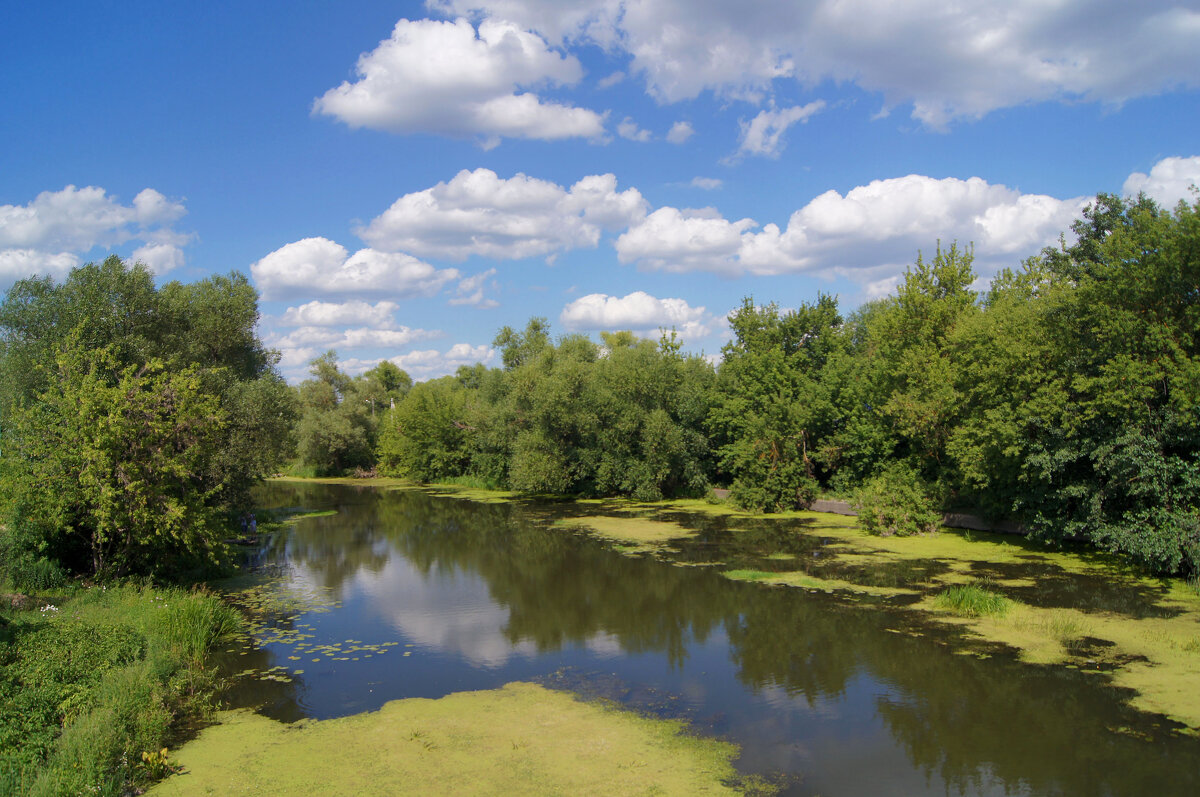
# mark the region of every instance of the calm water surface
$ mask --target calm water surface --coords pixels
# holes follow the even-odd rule
[[[282,720],[337,717],[376,709],[389,700],[492,688],[521,679],[617,701],[636,710],[690,721],[696,730],[741,744],[740,770],[780,779],[790,795],[1200,795],[1200,740],[1178,734],[1163,720],[1128,710],[1102,674],[1021,665],[1003,652],[986,658],[961,654],[966,643],[949,631],[923,626],[886,602],[729,581],[719,570],[736,566],[770,567],[762,553],[802,544],[784,523],[749,523],[731,530],[723,519],[673,515],[701,534],[659,555],[623,556],[609,543],[549,525],[577,509],[567,505],[481,504],[412,492],[325,485],[268,484],[259,497],[263,507],[335,510],[336,515],[304,519],[266,543],[262,563],[278,569],[287,589],[320,597],[326,610],[293,612],[276,619],[274,640],[234,658],[237,667],[291,673],[289,682],[239,678],[231,699]],[[880,570],[881,580],[912,577]],[[1136,603],[1136,596],[1100,596]]]

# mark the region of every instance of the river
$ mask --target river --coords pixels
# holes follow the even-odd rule
[[[331,718],[377,709],[387,701],[498,687],[512,681],[530,681],[620,703],[637,711],[689,721],[695,731],[740,744],[739,771],[762,775],[796,795],[1192,795],[1200,793],[1200,739],[1177,732],[1168,721],[1130,709],[1102,674],[1022,664],[1011,654],[970,644],[959,632],[924,622],[885,599],[730,581],[720,571],[784,549],[797,534],[787,523],[755,521],[751,530],[700,515],[671,519],[699,530],[698,536],[652,553],[629,554],[585,532],[551,525],[581,509],[575,504],[479,503],[412,491],[315,484],[268,483],[258,497],[263,508],[334,513],[301,519],[265,542],[256,562],[278,575],[279,588],[310,601],[274,617],[252,650],[231,652],[234,668],[275,676],[238,678],[229,699],[284,721]]]

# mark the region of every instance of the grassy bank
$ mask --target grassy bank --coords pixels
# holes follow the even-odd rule
[[[161,752],[172,745],[181,725],[209,710],[216,678],[203,664],[212,645],[241,629],[240,615],[214,596],[181,590],[125,586],[58,589],[34,597],[8,595],[0,608],[0,795],[125,795],[169,771],[171,754]]]
[[[879,537],[863,532],[852,517],[810,512],[792,512],[766,516],[743,512],[726,501],[684,500],[644,503],[617,499],[578,501],[573,506],[595,508],[591,515],[559,521],[557,525],[584,529],[611,542],[617,550],[632,555],[669,550],[671,541],[696,535],[688,516],[719,518],[735,535],[757,523],[785,523],[798,534],[812,539],[817,556],[762,550],[753,564],[711,563],[729,578],[762,584],[845,594],[849,599],[885,601],[895,610],[916,613],[931,621],[961,626],[967,634],[964,652],[970,652],[970,638],[1011,646],[1029,663],[1091,670],[1134,692],[1133,706],[1200,728],[1200,587],[1180,579],[1150,577],[1112,556],[1081,545],[1056,548],[1018,536],[946,529],[934,534],[909,537]],[[439,495],[490,502],[512,500],[513,494],[445,485],[420,488]],[[395,479],[350,479],[337,482],[416,490],[413,484]]]
[[[735,794],[734,744],[687,736],[678,722],[645,718],[601,704],[580,702],[568,694],[518,682],[496,690],[452,694],[439,700],[413,699],[389,702],[380,711],[289,726],[248,712],[230,712],[179,751],[177,760],[187,771],[152,788],[154,797],[224,794],[292,795],[379,794]]]

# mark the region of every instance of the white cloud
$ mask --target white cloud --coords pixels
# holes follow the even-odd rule
[[[313,237],[290,243],[270,253],[251,266],[251,274],[265,299],[276,299],[308,294],[331,295],[348,295],[384,294],[394,297],[431,296],[439,292],[445,284],[459,277],[457,269],[438,269],[407,254],[364,248],[350,255],[344,247],[323,237]]]
[[[616,71],[598,81],[597,84],[597,88],[602,89],[610,88],[624,81],[627,76],[623,71]]]
[[[690,183],[690,186],[704,190],[714,190],[720,188],[723,184],[722,179],[696,176]]]
[[[756,99],[770,93],[776,80],[789,80],[811,87],[828,80],[851,83],[882,96],[885,107],[911,104],[913,117],[935,128],[957,118],[978,118],[996,109],[1044,101],[1088,100],[1110,103],[1200,84],[1200,11],[1171,0],[1124,3],[1090,0],[1067,3],[1026,0],[984,4],[938,0],[815,0],[803,3],[751,0],[735,3],[712,0],[586,0],[566,4],[550,0],[434,0],[427,5],[444,13],[485,13],[537,31],[555,43],[596,43],[631,55],[630,73],[644,78],[649,93],[663,102],[677,102],[710,90],[724,96]]]
[[[390,358],[390,361],[406,371],[415,379],[419,381],[453,373],[462,365],[473,365],[477,363],[490,364],[495,358],[496,350],[486,345],[473,345],[466,343],[456,343],[444,352],[433,350],[418,350]]]
[[[184,257],[182,250],[178,246],[168,243],[151,243],[137,248],[132,252],[131,259],[136,262],[143,262],[154,274],[164,274],[183,265]]]
[[[404,20],[398,21],[389,39],[358,59],[356,83],[344,82],[314,101],[313,112],[334,116],[354,128],[365,127],[399,133],[429,133],[463,137],[480,136],[487,147],[495,145],[501,137],[551,140],[574,137],[599,138],[604,134],[603,116],[587,109],[543,101],[535,93],[518,93],[520,88],[576,84],[584,74],[577,59],[552,51],[541,37],[508,22],[484,20],[476,30],[468,21]]]
[[[675,298],[659,299],[642,291],[636,291],[623,297],[609,296],[605,294],[591,294],[575,300],[565,306],[560,315],[560,321],[566,328],[574,330],[603,330],[608,331],[628,329],[639,331],[656,330],[660,328],[676,328],[685,340],[692,340],[709,335],[715,320],[703,306],[693,308],[683,299]]]
[[[144,189],[135,196],[131,205],[122,205],[102,188],[91,186],[80,188],[70,184],[60,191],[44,191],[26,205],[0,205],[0,281],[38,274],[61,277],[82,261],[82,257],[98,247],[107,249],[126,242],[140,240],[144,244],[133,251],[133,259],[142,261],[155,273],[162,274],[180,266],[183,261],[182,247],[192,236],[174,231],[170,225],[187,213],[182,203],[171,201],[154,189]]]
[[[618,135],[626,139],[643,143],[651,140],[652,136],[650,130],[641,129],[631,117],[626,117],[617,127]]]
[[[378,328],[390,328],[394,322],[394,314],[400,305],[389,301],[380,301],[373,305],[358,299],[340,303],[312,301],[297,307],[288,307],[279,322],[283,326],[297,326],[320,327],[341,326],[359,323]]]
[[[365,327],[334,329],[323,326],[306,326],[297,329],[285,335],[266,339],[269,346],[283,350],[304,348],[322,350],[334,349],[339,350],[388,347],[392,348],[401,347],[422,340],[439,337],[441,333],[401,326],[394,329],[380,329]]]
[[[404,326],[396,326],[389,321],[390,328],[355,327],[340,329],[325,325],[303,326],[283,334],[271,333],[264,336],[264,344],[281,352],[280,369],[290,382],[298,382],[308,377],[308,364],[313,358],[331,349],[338,352],[372,350],[395,350],[418,342],[442,337],[444,333],[434,330],[415,329]],[[317,316],[318,320],[333,320],[327,308],[309,308],[307,314]],[[264,317],[267,327],[273,322],[286,327],[290,322],[286,313],[284,319]],[[303,307],[288,310],[303,310]]]
[[[498,306],[498,302],[493,299],[486,298],[484,293],[487,281],[495,276],[497,270],[492,268],[468,278],[461,280],[456,288],[455,296],[448,301],[450,305],[467,305],[482,308],[492,308]]]
[[[481,168],[474,171],[462,170],[450,182],[404,196],[357,233],[375,248],[460,261],[472,255],[501,259],[554,255],[570,249],[596,246],[603,230],[622,229],[645,215],[647,205],[641,194],[633,188],[617,192],[615,175],[588,175],[567,190],[556,184],[519,174],[503,180],[490,170]]]
[[[731,223],[712,209],[695,210],[664,207],[655,211],[619,237],[615,245],[621,263],[637,262],[650,269],[678,272],[701,270],[733,273],[742,270],[736,261],[744,233],[756,225],[750,218]]]
[[[60,278],[67,275],[71,269],[81,264],[81,258],[69,252],[54,253],[25,248],[26,249],[0,249],[0,287],[32,275],[49,276]]]
[[[740,123],[741,133],[737,155],[755,155],[773,158],[778,158],[784,146],[783,135],[789,127],[797,123],[806,123],[811,116],[825,108],[825,102],[818,100],[802,106],[767,110],[762,111],[750,121]]]
[[[1200,155],[1191,157],[1171,157],[1165,158],[1154,165],[1149,175],[1138,172],[1133,173],[1124,183],[1123,191],[1126,196],[1135,196],[1139,193],[1144,193],[1164,207],[1173,208],[1181,199],[1190,203],[1196,201],[1196,196],[1192,191],[1193,187],[1200,186]]]
[[[760,229],[753,219],[730,222],[711,209],[700,212],[661,207],[618,239],[616,246],[621,263],[635,262],[644,268],[678,272],[702,270],[728,274],[776,274],[801,272],[847,276],[860,282],[878,280],[882,272],[896,272],[912,262],[918,250],[929,250],[936,241],[974,243],[979,271],[986,271],[1052,243],[1078,215],[1087,200],[1083,198],[1060,200],[1049,196],[1026,194],[976,178],[964,179],[913,176],[875,181],[842,194],[829,190],[793,213],[785,229],[770,223]]]
[[[672,126],[666,135],[666,139],[669,143],[676,144],[683,144],[693,136],[695,131],[690,122],[684,121],[677,121]]]

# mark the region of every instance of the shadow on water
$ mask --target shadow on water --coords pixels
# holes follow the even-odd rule
[[[1113,612],[1137,619],[1177,616],[1181,611],[1156,604],[1168,591],[1165,587],[1151,586],[1134,579],[1122,579],[1118,577],[1070,573],[1053,564],[1035,562],[1011,563],[989,563],[975,562],[971,572],[981,577],[996,580],[1027,580],[1033,582],[1027,586],[1004,586],[1000,588],[1003,593],[1026,604],[1047,608],[1065,608],[1072,607],[1086,610]]]
[[[798,535],[790,524],[754,521],[731,528],[726,519],[695,515],[666,517],[699,532],[656,555],[622,556],[606,542],[550,525],[579,511],[571,505],[474,503],[406,491],[300,484],[270,484],[262,492],[263,505],[337,510],[335,515],[301,520],[270,549],[292,583],[330,592],[339,606],[323,614],[282,615],[277,622],[308,630],[300,642],[272,642],[239,656],[233,666],[268,672],[296,658],[304,671],[285,683],[242,678],[233,699],[282,720],[331,717],[376,708],[389,700],[498,686],[511,680],[531,680],[610,700],[645,713],[688,720],[696,731],[726,737],[742,745],[740,770],[781,778],[787,794],[1016,794],[1111,795],[1200,793],[1200,740],[1177,733],[1167,721],[1130,710],[1103,674],[1021,664],[1003,649],[966,640],[956,629],[929,626],[880,602],[730,581],[718,571],[732,567],[799,569],[829,577],[820,538]],[[839,572],[890,586],[925,581],[946,565],[932,560]],[[722,562],[721,568],[675,565]],[[1009,580],[1017,569],[988,574]],[[1057,575],[1047,570],[1034,577],[1054,581]],[[378,655],[347,656],[361,647]]]

